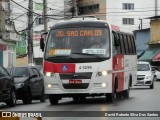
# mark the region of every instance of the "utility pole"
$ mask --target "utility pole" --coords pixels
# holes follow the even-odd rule
[[[139,17],[140,23],[140,27],[139,27],[141,31],[143,27],[142,28],[143,25],[142,20],[144,19],[140,18]]]
[[[43,16],[44,20],[44,32],[48,32],[48,26],[47,22],[48,24],[47,15],[47,0],[43,0],[43,5],[44,5],[43,9],[43,13],[44,17]]]
[[[73,8],[72,13],[72,18],[74,16],[78,16],[78,11],[77,4],[77,0],[72,0],[72,4]]]
[[[33,24],[33,0],[29,0],[29,5],[28,6],[29,10],[28,15],[28,63],[29,65],[33,65],[33,39],[32,41],[33,37],[33,26],[32,28]]]
[[[2,0],[0,0],[0,39],[2,39],[3,34],[5,31],[5,19],[6,15],[4,10],[2,6]]]
[[[11,7],[10,0],[8,0],[8,17],[10,21],[11,11]]]
[[[158,14],[158,0],[155,0],[155,16],[159,15]]]

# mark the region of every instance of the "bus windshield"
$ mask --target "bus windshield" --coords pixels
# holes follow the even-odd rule
[[[58,58],[59,59],[69,59],[69,58],[73,60],[73,56],[75,58],[79,58],[85,60],[89,61],[87,62],[93,61],[98,62],[97,59],[102,58],[101,61],[110,57],[110,50],[109,29],[107,28],[100,28],[86,27],[80,28],[82,27],[79,28],[71,28],[55,29],[51,30],[49,35],[46,47],[45,54],[45,59],[50,59],[54,60]]]

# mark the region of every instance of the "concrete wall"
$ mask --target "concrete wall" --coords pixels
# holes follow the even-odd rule
[[[78,6],[81,7],[92,5],[97,4],[99,4],[99,10],[96,12],[89,14],[83,14],[86,15],[93,15],[102,20],[106,20],[106,0],[81,0],[78,2]]]

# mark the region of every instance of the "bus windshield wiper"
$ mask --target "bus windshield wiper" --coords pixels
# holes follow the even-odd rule
[[[94,56],[101,60],[103,60],[103,58],[98,55],[94,54],[82,53],[71,53],[74,54],[83,55],[90,56]]]

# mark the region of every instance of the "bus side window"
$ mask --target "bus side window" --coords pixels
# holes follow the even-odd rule
[[[125,49],[125,53],[128,54],[129,54],[128,44],[127,40],[127,36],[124,34],[123,33],[123,38]]]
[[[132,36],[131,35],[131,40],[133,52],[133,54],[136,54],[136,50],[134,37]]]
[[[129,47],[130,54],[133,54],[134,52],[132,45],[131,36],[129,35],[127,36],[128,40],[127,38]]]
[[[120,46],[122,55],[123,54],[125,54],[125,48],[123,39],[122,34],[119,33],[120,41]]]
[[[121,54],[120,43],[120,38],[118,34],[119,33],[113,33],[113,45],[115,47],[117,54]],[[115,38],[117,43],[114,43],[115,42]],[[116,46],[116,44],[117,44],[117,45]]]
[[[113,58],[117,53],[117,50],[115,45],[116,33],[112,32],[112,54]]]

